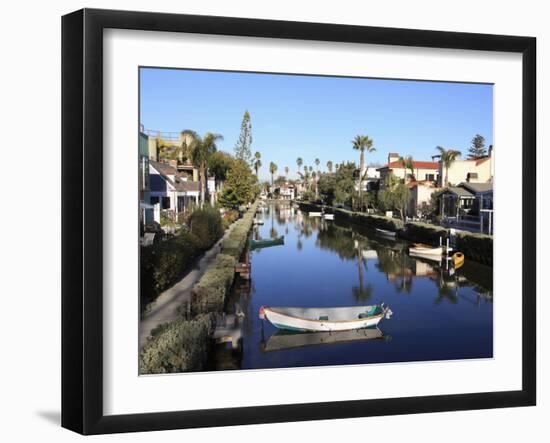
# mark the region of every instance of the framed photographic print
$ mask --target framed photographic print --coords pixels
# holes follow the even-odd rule
[[[535,405],[536,398],[536,282],[535,71],[535,38],[233,18],[84,9],[62,17],[63,184],[62,426],[84,434],[123,432]]]

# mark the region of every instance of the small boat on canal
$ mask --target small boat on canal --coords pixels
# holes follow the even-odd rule
[[[435,259],[440,260],[443,253],[443,247],[435,247],[428,245],[417,243],[409,248],[409,254],[412,256],[416,256],[424,258]]]
[[[376,233],[381,236],[395,239],[396,237],[396,232],[382,229],[376,228]]]
[[[308,213],[309,217],[320,217],[322,216],[322,212],[310,212]]]
[[[251,250],[265,248],[275,246],[284,245],[284,236],[280,236],[275,238],[263,239],[257,240],[251,239],[249,243],[250,247]]]
[[[267,352],[278,351],[316,345],[324,345],[350,343],[372,340],[381,339],[390,341],[391,337],[384,334],[378,327],[373,328],[367,328],[356,330],[333,332],[295,332],[279,330],[275,333],[266,341],[261,341],[261,352]]]
[[[327,332],[353,330],[374,327],[384,318],[388,319],[392,316],[392,311],[382,303],[382,305],[341,307],[323,308],[281,307],[271,307],[261,306],[259,312],[259,318],[267,320],[277,328],[282,330],[308,332]]]
[[[254,222],[253,220],[254,225],[262,225],[264,224],[264,220],[260,219],[254,219]]]
[[[325,213],[324,215],[323,213],[323,218],[326,220],[334,220],[334,214],[329,214]]]

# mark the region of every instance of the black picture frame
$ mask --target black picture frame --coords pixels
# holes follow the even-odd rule
[[[310,420],[524,406],[535,405],[536,401],[536,44],[536,38],[525,37],[402,29],[205,16],[85,9],[63,16],[62,21],[62,426],[83,434],[95,434]],[[103,412],[103,345],[102,341],[103,191],[103,111],[103,31],[108,28],[307,40],[509,52],[522,54],[523,75],[522,120],[523,203],[522,214],[523,231],[522,296],[522,390],[513,391],[313,403],[106,416]]]

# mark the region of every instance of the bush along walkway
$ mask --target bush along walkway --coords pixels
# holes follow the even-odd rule
[[[254,203],[242,218],[233,223],[221,239],[202,258],[197,267],[182,280],[159,296],[150,310],[142,319],[140,325],[140,374],[197,371],[204,368],[211,343],[216,321],[216,315],[223,312],[225,298],[233,283],[235,274],[235,265],[246,246],[249,232],[252,226],[258,204]],[[190,304],[190,313],[186,307]]]
[[[336,221],[342,221],[352,223],[372,229],[378,228],[397,232],[397,237],[413,242],[419,242],[439,246],[440,237],[444,243],[450,235],[450,230],[440,226],[419,222],[403,222],[402,220],[380,215],[369,214],[325,206],[328,211],[334,213]],[[489,266],[493,265],[493,237],[485,234],[457,231],[455,249],[464,253],[466,260],[472,260]],[[307,211],[320,211],[322,206],[308,202],[299,204],[301,209]]]

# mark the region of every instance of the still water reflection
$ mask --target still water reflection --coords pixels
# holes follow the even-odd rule
[[[493,327],[492,269],[467,260],[464,266],[455,272],[443,263],[409,257],[407,242],[384,239],[370,231],[354,225],[341,225],[336,222],[312,217],[288,205],[274,205],[264,209],[257,217],[265,223],[254,228],[251,239],[262,240],[284,236],[284,244],[249,251],[252,268],[251,281],[237,280],[227,304],[227,313],[243,310],[242,341],[237,350],[219,345],[210,363],[210,370],[294,367],[328,365],[476,358],[492,358]],[[260,306],[284,306],[327,307],[378,304],[383,302],[394,311],[391,319],[381,321],[378,329],[335,333],[291,333],[280,331],[257,317]]]

